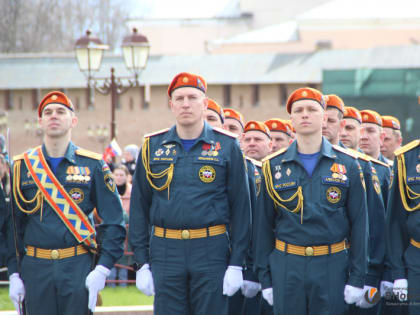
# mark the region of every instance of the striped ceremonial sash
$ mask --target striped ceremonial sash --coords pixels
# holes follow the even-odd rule
[[[79,243],[84,243],[92,249],[96,249],[97,247],[95,239],[95,230],[86,215],[72,199],[67,192],[54,175],[48,165],[43,155],[41,147],[40,146],[24,153],[24,160],[27,167],[38,188],[40,189],[43,195],[46,200]]]

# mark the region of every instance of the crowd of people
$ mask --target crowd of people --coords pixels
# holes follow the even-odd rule
[[[107,165],[98,154],[77,147],[71,140],[71,131],[78,123],[72,102],[64,93],[55,91],[45,95],[38,107],[39,122],[44,134],[43,144],[13,158],[12,212],[8,210],[2,193],[0,202],[6,247],[6,260],[10,283],[9,295],[19,313],[34,314],[89,314],[94,311],[105,283],[125,285],[128,264],[134,269],[137,288],[147,295],[154,295],[154,314],[300,314],[328,315],[351,314],[420,314],[420,232],[418,211],[420,207],[420,139],[402,146],[401,125],[397,118],[367,109],[360,110],[346,105],[338,95],[324,95],[316,89],[304,87],[290,93],[286,106],[290,119],[271,118],[265,121],[247,120],[238,110],[223,107],[207,96],[207,84],[202,76],[184,72],[175,76],[168,87],[169,104],[175,119],[174,126],[146,135],[140,148],[134,144],[125,147],[122,163]],[[134,252],[122,260],[123,252]]]

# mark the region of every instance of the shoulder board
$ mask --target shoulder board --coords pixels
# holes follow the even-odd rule
[[[266,162],[264,161],[269,160],[283,153],[287,150],[287,148],[283,148],[265,157],[262,161],[262,162]]]
[[[247,156],[245,156],[246,159],[251,162],[256,166],[260,167],[261,169],[262,165],[262,162],[254,159]]]
[[[353,152],[352,152],[349,150],[338,145],[332,145],[332,147],[336,150],[346,154],[356,159],[359,157]]]
[[[161,134],[169,131],[170,129],[171,128],[166,128],[164,129],[150,133],[149,133],[145,135],[144,134],[144,138],[146,138]]]
[[[390,165],[379,160],[373,158],[372,157],[370,161],[377,164],[382,165],[388,168],[389,166],[390,168]]]
[[[102,155],[91,151],[79,148],[74,152],[78,155],[88,157],[96,160],[100,160],[102,159]]]
[[[348,148],[347,149],[347,150],[356,155],[359,159],[367,161],[371,161],[372,159],[371,157],[363,153],[356,150],[355,150]]]
[[[24,155],[22,154],[18,154],[20,155],[17,155],[13,157],[13,161],[21,160],[24,159]]]
[[[224,134],[233,138],[238,138],[238,135],[236,134],[221,128],[215,127],[213,127],[213,130],[220,133]]]
[[[395,150],[394,154],[397,155],[403,154],[404,153],[416,147],[420,144],[420,140],[415,140],[411,142],[396,150]]]

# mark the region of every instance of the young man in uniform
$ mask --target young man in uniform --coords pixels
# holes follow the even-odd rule
[[[256,267],[263,290],[262,295],[270,304],[274,304],[274,314],[297,314],[338,315],[347,313],[346,304],[356,303],[362,298],[366,270],[367,214],[364,181],[357,159],[346,150],[338,146],[333,146],[322,137],[322,124],[326,121],[324,97],[319,91],[309,88],[302,88],[293,92],[288,99],[287,108],[296,131],[296,139],[287,150],[281,150],[267,157],[263,163],[263,177],[261,191],[256,213],[259,232],[255,235],[256,257]]]
[[[168,88],[170,106],[177,122],[172,128],[163,130],[147,136],[141,150],[141,162],[137,163],[137,168],[134,176],[130,208],[130,220],[129,241],[133,249],[136,272],[136,285],[144,294],[151,295],[156,293],[154,301],[154,314],[227,314],[228,308],[227,296],[231,296],[239,290],[243,282],[242,269],[250,237],[250,195],[243,156],[236,138],[224,130],[211,128],[205,121],[205,112],[207,108],[206,85],[205,80],[200,76],[184,72],[175,76]]]
[[[387,210],[386,230],[387,240],[387,250],[391,266],[392,278],[394,279],[393,292],[398,299],[403,302],[408,302],[408,310],[410,315],[420,314],[420,211],[420,140],[416,140],[395,151],[394,172],[395,173],[390,191],[390,197]]]
[[[395,157],[394,152],[401,147],[402,141],[403,141],[401,132],[401,128],[399,120],[395,117],[391,116],[381,116],[382,120],[383,130],[385,135],[380,149],[381,154],[389,161],[389,165],[393,163]]]
[[[385,219],[385,208],[380,188],[379,180],[371,162],[371,158],[357,150],[357,147],[349,148],[358,157],[358,161],[361,167],[365,181],[369,224],[369,231],[368,254],[369,259],[366,278],[364,288],[365,293],[363,298],[354,305],[350,306],[350,314],[354,315],[359,314],[377,314],[378,303],[380,299],[379,289],[379,285],[382,275],[383,264],[385,253],[385,237],[384,233]],[[351,130],[353,126],[352,123],[356,124],[355,128],[360,128],[361,122],[361,117],[359,112],[355,109],[347,109],[339,96],[332,94],[327,96],[326,109],[327,119],[323,126],[323,135],[334,145],[346,146],[339,140],[341,132],[347,125],[348,120],[354,120],[349,122]]]
[[[272,152],[275,152],[283,148],[287,148],[292,141],[291,134],[291,129],[287,123],[283,120],[278,118],[273,118],[263,122],[266,124],[270,131],[272,143]]]
[[[29,314],[63,315],[86,314],[95,309],[98,292],[104,288],[106,278],[114,264],[122,255],[125,236],[122,206],[109,168],[98,154],[79,148],[71,142],[71,133],[77,122],[73,104],[63,92],[53,91],[44,96],[38,107],[39,124],[44,134],[42,146],[34,148],[14,158],[13,178],[14,216],[15,220],[12,224],[16,230],[19,256],[19,265],[15,253],[12,228],[9,233],[10,247],[10,257],[8,263],[10,278],[10,287],[9,294],[16,308],[21,310],[23,297]],[[95,207],[102,220],[101,231],[101,239],[97,240],[91,214]],[[96,267],[94,263],[95,255],[99,255]],[[97,244],[100,240],[100,251]]]

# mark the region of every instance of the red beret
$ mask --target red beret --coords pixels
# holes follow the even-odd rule
[[[45,95],[43,99],[41,101],[38,107],[38,116],[40,117],[42,116],[42,112],[47,105],[52,104],[59,104],[65,106],[72,111],[74,111],[74,107],[70,99],[63,93],[59,91],[52,91]]]
[[[241,125],[243,129],[244,127],[244,119],[243,115],[239,112],[233,109],[229,108],[225,108],[224,110],[223,108],[225,118],[226,118],[236,119]]]
[[[284,133],[289,136],[291,136],[291,129],[288,124],[284,120],[277,118],[273,118],[264,122],[267,127],[268,127],[270,131],[279,131]]]
[[[382,120],[380,115],[376,112],[372,110],[361,110],[360,113],[362,117],[362,122],[365,123],[372,123],[382,127]]]
[[[208,106],[207,108],[214,111],[218,114],[221,119],[222,123],[224,122],[224,113],[222,107],[216,102],[212,99],[208,98]]]
[[[344,111],[344,103],[342,99],[339,96],[332,94],[328,95],[327,96],[327,100],[326,104],[327,108],[332,107],[337,108],[342,114]]]
[[[315,89],[307,87],[303,88],[300,88],[294,91],[289,97],[287,101],[286,108],[288,113],[290,114],[291,112],[291,108],[293,103],[300,100],[313,100],[317,102],[325,109],[325,103],[324,98],[321,92]]]
[[[270,131],[268,127],[264,123],[259,121],[252,120],[248,122],[247,122],[246,126],[245,124],[244,133],[245,133],[249,131],[258,131],[262,132],[268,136],[270,138],[271,138]]]
[[[390,128],[395,130],[399,130],[401,129],[399,120],[396,117],[392,116],[382,116],[382,126],[386,128]]]
[[[207,90],[207,86],[206,82],[203,77],[193,74],[185,72],[184,72],[177,74],[173,79],[171,83],[168,88],[168,95],[170,98],[172,93],[175,89],[179,88],[184,87],[191,87],[196,88],[200,90],[205,94]]]
[[[360,123],[361,125],[362,121],[362,117],[361,114],[358,109],[354,108],[355,107],[346,106],[344,109],[344,118],[350,118],[354,119]]]

